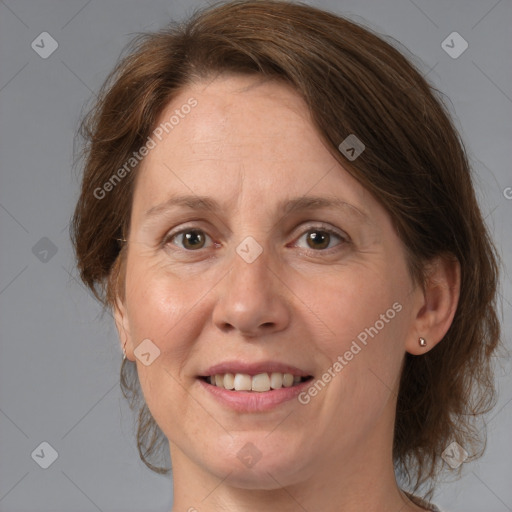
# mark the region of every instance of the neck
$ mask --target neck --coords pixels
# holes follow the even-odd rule
[[[237,478],[238,467],[223,474],[218,474],[190,458],[175,443],[169,443],[173,469],[174,499],[172,512],[217,512],[224,509],[233,512],[256,512],[274,510],[289,512],[320,510],[327,512],[409,512],[423,510],[410,502],[400,490],[396,482],[391,452],[393,425],[393,417],[380,417],[385,424],[375,425],[371,436],[362,443],[356,443],[342,453],[337,453],[334,448],[312,460],[290,478],[289,473],[286,478],[289,483],[282,485],[280,475],[268,468],[268,481],[258,483],[258,488],[247,488],[252,486],[246,480],[242,485]]]

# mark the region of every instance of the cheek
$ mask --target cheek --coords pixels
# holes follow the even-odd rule
[[[357,410],[361,421],[358,425],[369,424],[378,416],[397,384],[404,352],[404,343],[408,325],[408,316],[406,308],[407,290],[407,276],[397,268],[391,275],[382,265],[361,264],[339,269],[334,278],[318,280],[315,287],[304,281],[304,288],[299,292],[310,298],[308,302],[321,320],[325,334],[316,337],[317,348],[323,353],[324,379],[329,379],[334,374],[329,386],[330,391],[325,395],[324,412],[336,421],[344,422],[343,418],[352,417]],[[388,279],[393,274],[397,279]]]
[[[132,263],[128,265],[126,297],[130,323],[130,329],[135,346],[144,338],[150,338],[163,351],[168,349],[166,340],[172,339],[178,341],[183,338],[173,335],[178,330],[183,329],[185,322],[189,330],[194,328],[195,323],[186,320],[198,304],[205,291],[207,284],[204,279],[180,277],[177,273],[171,272],[160,264],[146,265],[135,255]]]
[[[403,332],[405,316],[400,314],[404,309],[404,301],[406,290],[400,276],[395,273],[398,279],[388,279],[390,274],[381,265],[360,264],[344,267],[340,267],[329,275],[324,276],[320,279],[305,279],[295,288],[297,295],[307,298],[306,303],[317,316],[326,334],[323,338],[324,347],[333,357],[349,349],[352,341],[359,340],[362,347],[369,346],[369,340],[380,339],[379,345],[375,344],[373,352],[385,350],[387,344],[400,338],[399,333]]]
[[[167,437],[174,438],[182,427],[191,432],[198,426],[188,422],[188,418],[196,416],[195,402],[188,399],[186,388],[189,382],[181,370],[191,357],[194,346],[193,340],[199,337],[201,329],[198,316],[204,314],[204,304],[200,299],[205,293],[205,282],[200,279],[183,280],[157,269],[133,265],[127,274],[127,284],[126,295],[131,337],[135,348],[144,340],[149,339],[159,350],[159,356],[147,366],[136,360],[138,376],[145,401],[152,415]],[[168,420],[180,416],[185,426],[178,427],[175,421]]]
[[[200,279],[181,279],[155,266],[151,267],[134,264],[127,270],[132,273],[127,275],[126,301],[132,342],[137,355],[141,350],[143,340],[150,340],[154,351],[158,356],[147,366],[137,359],[136,363],[140,382],[147,404],[156,420],[159,421],[159,411],[166,410],[178,414],[175,405],[180,402],[185,403],[184,397],[179,396],[184,386],[190,385],[183,370],[195,347],[193,340],[198,339],[201,331],[201,322],[197,320],[200,315],[204,315],[204,307],[205,281]]]

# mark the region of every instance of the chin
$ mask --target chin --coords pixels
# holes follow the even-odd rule
[[[275,490],[287,486],[295,484],[302,480],[297,473],[296,469],[291,464],[286,467],[274,466],[268,467],[263,464],[258,468],[257,466],[250,468],[236,467],[236,471],[232,466],[231,470],[232,472],[226,479],[226,483],[236,488],[251,490]],[[225,477],[226,473],[222,475]]]
[[[227,449],[222,453],[214,454],[215,460],[210,459],[202,463],[203,468],[209,468],[211,472],[231,485],[243,489],[251,489],[272,490],[297,483],[307,477],[304,466],[308,466],[305,462],[303,451],[286,451],[283,445],[278,446],[266,444],[262,441],[257,442],[269,433],[265,432],[263,436],[245,436],[241,439],[237,439],[235,449]]]

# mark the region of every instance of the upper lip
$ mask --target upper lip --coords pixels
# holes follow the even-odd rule
[[[303,377],[310,376],[312,374],[295,366],[275,361],[266,361],[247,363],[242,362],[238,360],[222,362],[209,367],[200,376],[204,377],[222,374],[230,373],[234,374],[238,373],[245,374],[252,376],[262,373],[270,373],[274,372],[287,373]]]

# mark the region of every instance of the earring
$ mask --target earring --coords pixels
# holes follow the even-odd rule
[[[126,343],[127,342],[126,340],[123,346],[123,362],[126,358],[126,353],[125,349]]]
[[[422,347],[426,347],[427,346],[427,342],[423,337],[419,337],[418,341],[420,346]]]

